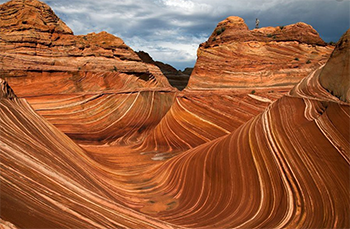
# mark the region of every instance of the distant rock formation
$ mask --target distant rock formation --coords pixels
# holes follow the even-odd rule
[[[138,51],[140,52],[136,52],[137,54],[143,62],[148,63],[154,64],[159,67],[162,72],[167,78],[168,79],[171,86],[175,87],[180,90],[183,90],[187,85],[189,78],[191,74],[192,73],[191,68],[187,68],[183,71],[177,70],[169,64],[165,64],[159,61],[154,61],[151,56],[147,53],[143,51]]]
[[[138,55],[119,38],[105,32],[75,36],[65,23],[58,18],[48,5],[36,0],[13,0],[0,6],[0,73],[16,91],[19,96],[28,95],[77,92],[114,90],[142,88],[171,88],[166,78],[156,66],[142,62]]]
[[[327,46],[325,42],[320,38],[318,34],[311,26],[301,22],[291,25],[275,27],[271,27],[249,30],[247,26],[242,18],[232,16],[220,22],[208,40],[200,46],[197,53],[198,59],[188,84],[188,89],[232,88],[243,87],[263,87],[287,85],[294,85],[314,70],[327,61],[333,49],[333,46]]]

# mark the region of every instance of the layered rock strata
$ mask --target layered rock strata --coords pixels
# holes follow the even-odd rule
[[[119,38],[105,32],[75,36],[71,30],[58,18],[47,4],[35,0],[13,0],[0,6],[0,77],[5,79],[17,93],[17,96],[27,98],[37,111],[72,138],[78,142],[93,143],[115,143],[125,144],[132,141],[139,141],[151,129],[157,124],[171,106],[176,89],[170,86],[167,80],[158,67],[150,63],[143,62],[134,51],[130,48]]]
[[[304,23],[299,23],[278,28],[269,27],[256,30],[249,30],[243,19],[236,17],[232,17],[220,22],[207,42],[202,44],[198,50],[198,59],[187,88],[177,95],[175,102],[169,111],[156,128],[152,130],[139,148],[146,153],[154,153],[154,159],[165,159],[214,139],[228,134],[253,117],[262,112],[269,105],[291,89],[295,83],[326,62],[333,48],[326,45],[312,27]],[[293,54],[298,54],[297,59]]]
[[[274,90],[268,89],[257,89],[253,91],[250,89],[221,90],[196,91],[185,90],[177,95],[173,104],[162,120],[154,129],[150,131],[145,140],[141,142],[138,149],[144,153],[150,153],[154,155],[153,160],[163,160],[200,145],[230,133],[255,116],[264,111],[267,106],[288,92],[289,88],[275,88]]]
[[[271,27],[249,30],[243,19],[236,17],[229,17],[218,24],[218,25],[208,40],[199,47],[197,54],[198,58],[195,67],[188,84],[189,89],[235,88],[240,87],[265,87],[287,85],[294,85],[314,70],[327,61],[333,49],[332,45],[328,47],[311,26],[304,23],[299,23],[275,28]]]
[[[34,89],[41,85],[42,93],[48,93],[47,89],[54,93],[63,93],[93,91],[99,90],[128,89],[158,87],[171,88],[167,80],[156,66],[142,62],[138,55],[119,38],[105,32],[75,36],[71,30],[56,16],[49,6],[36,0],[13,0],[0,6],[0,73],[17,92],[19,96],[28,94],[22,91],[24,86]],[[30,96],[41,92],[30,91]]]

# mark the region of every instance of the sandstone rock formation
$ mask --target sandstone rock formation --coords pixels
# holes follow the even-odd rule
[[[229,88],[242,87],[266,87],[282,85],[291,85],[295,84],[314,70],[326,62],[333,49],[331,46],[326,46],[325,42],[320,38],[318,34],[311,26],[304,23],[299,23],[286,26],[261,28],[253,30],[249,30],[243,19],[236,17],[230,17],[219,23],[207,42],[203,43],[198,50],[198,59],[188,85],[189,89]]]
[[[17,98],[17,97],[10,86],[8,84],[6,81],[0,78],[0,98],[4,98],[12,100],[13,99]]]
[[[271,103],[281,97],[291,89],[295,83],[299,81],[313,70],[321,66],[329,57],[333,47],[328,47],[311,26],[301,23],[278,28],[269,27],[250,31],[242,18],[236,17],[230,17],[220,23],[206,43],[202,44],[198,51],[198,59],[187,88],[177,95],[175,102],[166,115],[159,124],[145,139],[139,149],[146,152],[153,152],[155,159],[165,159],[181,152],[230,133],[249,120],[260,113]],[[306,58],[311,55],[317,62],[308,63]],[[301,59],[293,60],[296,52]],[[175,153],[173,149],[178,149]]]
[[[280,88],[275,90],[257,89],[255,93],[251,94],[251,89],[220,90],[196,91],[186,90],[176,95],[174,103],[159,124],[147,135],[145,139],[137,149],[145,153],[150,153],[154,155],[153,159],[158,160],[163,160],[200,145],[230,133],[249,120],[260,113],[274,101],[283,96],[288,91],[284,88]]]
[[[105,32],[75,36],[72,32],[54,13],[49,6],[36,0],[13,0],[0,6],[0,77],[6,79],[19,97],[27,98],[37,111],[70,136],[77,141],[109,143],[117,141],[123,144],[130,141],[136,141],[157,124],[171,106],[176,89],[172,88],[157,66],[142,61],[134,51],[130,48],[119,38]]]
[[[190,76],[192,72],[192,68],[186,68],[183,72],[179,70],[177,70],[169,64],[165,64],[159,61],[154,61],[147,52],[141,51],[137,52],[137,53],[141,60],[145,62],[145,63],[149,63],[154,64],[159,67],[162,72],[167,78],[172,86],[178,88],[176,89],[182,90],[186,87]]]
[[[153,228],[166,227],[166,224],[124,206],[132,199],[127,193],[132,192],[131,188],[123,194],[123,190],[128,186],[124,179],[129,180],[126,172],[123,176],[116,175],[113,171],[93,160],[86,152],[60,131],[36,113],[25,100],[13,97],[5,81],[0,80],[0,147],[1,175],[0,210],[1,218],[14,224],[20,228],[86,228],[149,227]],[[138,205],[137,198],[133,201],[134,207]]]
[[[325,74],[320,68],[296,85],[291,92],[274,102],[263,112],[226,135],[182,153],[166,161],[154,161],[149,155],[141,155],[139,151],[126,150],[119,147],[113,149],[90,152],[84,150],[35,112],[25,100],[16,98],[6,83],[1,79],[0,108],[0,134],[1,187],[0,198],[1,218],[21,228],[113,228],[117,227],[182,228],[340,228],[350,228],[349,214],[350,208],[350,130],[350,104],[329,93],[330,89],[320,84],[320,73]],[[180,120],[187,115],[184,109],[174,120]],[[335,62],[331,59],[324,68],[333,68]],[[348,66],[342,65],[342,71]],[[323,77],[332,78],[332,74]],[[339,52],[340,45],[334,52]],[[340,58],[334,54],[332,58]]]
[[[116,93],[99,93],[77,94],[52,95],[28,97],[27,100],[39,114],[40,114],[75,141],[84,144],[114,144],[129,145],[143,139],[160,121],[170,108],[173,103],[175,93],[170,91],[148,90],[141,90],[139,91],[123,91]]]
[[[0,6],[1,57],[0,100],[0,228],[116,228],[350,228],[350,151],[349,54],[348,31],[337,44],[327,64],[323,66],[332,48],[326,46],[309,26],[300,23],[282,28],[265,28],[249,31],[242,19],[232,17],[221,23],[209,41],[199,49],[199,59],[193,74],[193,81],[187,89],[180,92],[170,87],[156,64],[139,57],[118,38],[105,33],[74,36],[68,27],[55,16],[48,6],[35,0],[15,0]],[[231,69],[237,75],[258,75],[257,70],[273,75],[272,79],[265,79],[261,87],[253,77],[237,85],[220,74]],[[310,64],[297,65],[299,70],[283,65],[296,49],[301,58],[313,57]],[[241,55],[241,65],[230,59],[231,51]],[[318,68],[294,86],[295,79],[317,67]],[[257,58],[253,65],[247,58]],[[90,62],[79,69],[84,60]],[[81,55],[78,47],[83,47]]]
[[[157,67],[141,61],[137,54],[120,39],[110,34],[103,32],[97,34],[93,33],[86,35],[74,36],[72,32],[54,13],[49,6],[36,0],[13,0],[0,6],[0,73],[17,92],[19,96],[44,94],[112,90],[158,87],[170,89],[169,83]]]
[[[322,71],[320,77],[320,81],[321,85],[329,90],[333,94],[338,97],[342,100],[346,102],[350,102],[350,30],[348,30],[342,37],[338,43],[337,43],[335,51],[333,52],[328,64]],[[330,74],[333,77],[329,77]]]

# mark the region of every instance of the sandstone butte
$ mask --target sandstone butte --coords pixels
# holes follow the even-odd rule
[[[208,40],[199,47],[197,54],[198,58],[195,67],[188,84],[188,88],[200,90],[201,89],[243,87],[249,87],[253,88],[258,87],[283,86],[294,85],[311,72],[327,61],[333,49],[333,47],[327,45],[319,36],[316,30],[311,26],[301,22],[291,25],[275,27],[266,27],[258,29],[250,30],[242,18],[233,16],[220,22]]]
[[[278,99],[262,112],[227,135],[201,145],[164,161],[154,161],[147,155],[143,155],[136,151],[124,151],[117,147],[112,151],[89,152],[81,148],[67,136],[34,111],[25,99],[17,97],[6,81],[0,78],[0,120],[1,202],[1,218],[0,225],[4,228],[202,228],[349,228],[350,194],[350,130],[350,105],[347,94],[350,89],[341,84],[336,87],[336,82],[344,82],[348,75],[350,29],[337,44],[336,48],[326,66],[317,69],[295,86],[289,93]]]

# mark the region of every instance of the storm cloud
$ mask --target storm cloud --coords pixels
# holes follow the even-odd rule
[[[133,49],[147,51],[154,59],[170,64],[179,69],[194,65],[196,58],[196,52],[199,44],[206,41],[218,23],[229,16],[241,16],[250,28],[254,28],[255,18],[259,18],[261,26],[275,26],[292,24],[301,21],[312,25],[326,42],[337,41],[340,37],[349,27],[350,19],[349,12],[350,0],[214,0],[97,0],[42,0],[50,5],[57,15],[77,34],[86,34],[92,32],[106,31],[121,38]],[[0,3],[7,2],[0,0]]]

